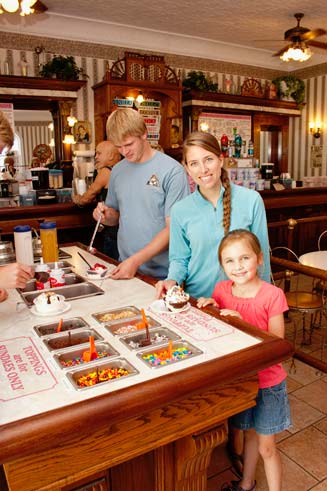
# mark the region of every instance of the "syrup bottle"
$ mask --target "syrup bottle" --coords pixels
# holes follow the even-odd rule
[[[220,144],[221,142],[221,151],[223,156],[226,157],[228,156],[228,146],[229,142],[228,137],[225,133],[221,136]]]

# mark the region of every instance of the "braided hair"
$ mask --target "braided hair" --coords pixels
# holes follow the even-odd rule
[[[216,138],[209,133],[196,131],[188,134],[183,144],[183,159],[187,166],[187,161],[186,154],[189,147],[194,146],[198,146],[214,154],[220,158],[221,156],[221,151],[220,146]],[[223,198],[223,226],[225,236],[229,231],[230,226],[231,208],[231,189],[230,182],[227,171],[223,168],[221,170],[221,182],[225,190]]]

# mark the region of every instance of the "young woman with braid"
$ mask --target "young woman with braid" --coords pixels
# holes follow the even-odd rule
[[[211,296],[216,283],[227,278],[222,269],[217,263],[217,251],[222,238],[231,230],[242,228],[253,232],[259,239],[264,257],[264,265],[261,269],[260,276],[266,281],[270,282],[270,268],[268,235],[266,217],[264,205],[260,195],[255,191],[231,183],[224,168],[219,143],[212,134],[201,132],[193,132],[188,135],[183,144],[184,164],[187,172],[196,183],[196,190],[190,195],[178,202],[172,207],[170,221],[169,264],[169,269],[167,279],[157,283],[157,294],[158,298],[162,297],[169,288],[175,284],[183,284],[184,288],[192,297]]]
[[[158,298],[162,297],[168,289],[177,283],[183,286],[186,292],[195,298],[211,296],[216,283],[227,279],[224,272],[217,259],[217,252],[221,241],[229,231],[241,228],[251,231],[258,237],[263,253],[263,264],[259,272],[261,278],[270,283],[270,266],[268,232],[265,210],[261,196],[257,192],[234,184],[230,182],[227,171],[223,167],[223,161],[219,144],[215,137],[209,133],[199,132],[193,132],[188,135],[183,144],[183,161],[187,172],[196,184],[196,189],[192,194],[174,204],[171,211],[170,221],[169,268],[167,279],[160,281],[156,284]],[[240,431],[230,427],[228,450],[236,472],[242,475],[242,435]]]

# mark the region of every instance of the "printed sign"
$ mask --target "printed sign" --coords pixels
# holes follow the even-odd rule
[[[28,337],[18,337],[12,339],[4,340],[0,340],[0,401],[5,401],[45,391],[52,389],[58,382],[50,370],[32,339]]]

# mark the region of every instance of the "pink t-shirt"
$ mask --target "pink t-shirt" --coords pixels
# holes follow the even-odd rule
[[[232,280],[226,280],[216,284],[212,297],[215,299],[220,309],[229,309],[239,312],[242,317],[242,319],[264,331],[268,331],[268,324],[271,317],[278,315],[288,310],[288,307],[284,292],[279,288],[264,281],[256,296],[252,298],[247,298],[237,297],[232,294]],[[281,364],[277,364],[258,372],[259,387],[264,388],[271,387],[280,383],[286,378],[287,374]]]

